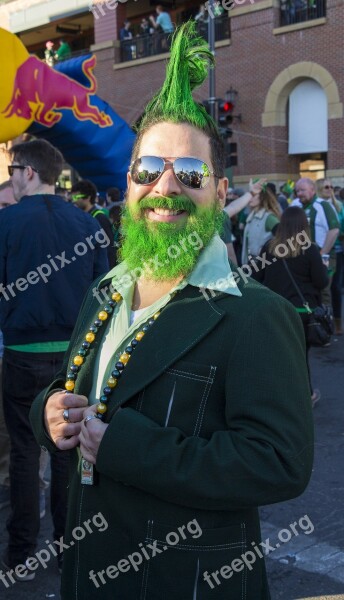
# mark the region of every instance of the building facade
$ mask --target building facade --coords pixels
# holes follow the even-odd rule
[[[341,39],[344,26],[344,6],[342,0],[224,0],[217,2],[216,31],[216,97],[225,98],[230,87],[237,92],[231,127],[233,134],[229,141],[237,150],[237,165],[229,170],[234,185],[242,187],[250,177],[266,176],[277,184],[299,177],[300,173],[317,179],[326,174],[337,185],[344,186],[344,152],[340,141],[344,136],[343,104],[344,92],[344,76]],[[92,5],[82,0],[51,0],[44,2],[32,0],[16,0],[0,5],[0,26],[7,18],[7,28],[18,34],[30,52],[40,53],[47,39],[57,39],[60,33],[67,37],[75,53],[90,49],[97,55],[96,75],[98,83],[98,95],[105,100],[131,125],[141,116],[145,105],[164,80],[165,61],[168,55],[168,40],[164,34],[142,35],[141,20],[153,13],[158,2],[148,0],[94,1]],[[198,14],[199,1],[161,1],[176,24]],[[126,18],[130,21],[132,37],[121,41],[120,31]],[[209,93],[207,82],[195,95],[199,101],[207,100]],[[208,27],[203,21],[204,34]],[[240,113],[241,120],[235,117]]]

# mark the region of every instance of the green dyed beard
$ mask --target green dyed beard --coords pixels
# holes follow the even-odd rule
[[[130,207],[127,203],[123,211],[122,224],[123,243],[120,252],[121,259],[125,261],[130,271],[143,274],[146,279],[159,280],[174,280],[181,276],[187,276],[193,269],[202,249],[208,245],[214,234],[222,229],[223,219],[223,212],[218,202],[214,201],[212,205],[207,207],[195,205],[187,196],[178,196],[176,197],[144,198],[137,205]],[[150,221],[145,216],[144,209],[157,207],[175,210],[185,210],[190,214],[183,223],[171,223]]]

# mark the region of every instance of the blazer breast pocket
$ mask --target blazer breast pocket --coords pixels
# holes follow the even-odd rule
[[[134,408],[166,427],[179,427],[186,435],[202,436],[202,426],[204,421],[208,399],[213,385],[216,373],[216,366],[182,361],[177,361],[140,393],[135,404]]]

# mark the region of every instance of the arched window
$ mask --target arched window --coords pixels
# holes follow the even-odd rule
[[[327,97],[322,87],[315,81],[311,79],[306,79],[297,85],[291,93],[289,97],[289,154],[304,154],[328,152],[328,110]]]

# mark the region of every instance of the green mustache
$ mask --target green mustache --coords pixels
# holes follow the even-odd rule
[[[146,197],[141,200],[135,208],[135,212],[141,212],[146,209],[162,208],[171,210],[176,211],[185,211],[192,216],[197,210],[195,205],[188,197],[184,196],[176,196],[174,197],[158,197],[156,198]]]

